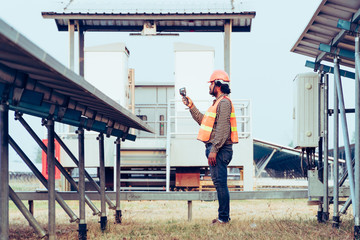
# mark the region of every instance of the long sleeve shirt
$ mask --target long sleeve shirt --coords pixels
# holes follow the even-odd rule
[[[232,144],[231,137],[231,130],[230,117],[232,108],[231,103],[228,99],[224,98],[219,103],[217,108],[217,112],[212,132],[209,141],[205,143],[212,143],[211,152],[217,153],[222,146],[226,144]],[[200,125],[204,116],[194,105],[190,110],[190,112],[194,120]],[[218,98],[213,101],[213,106],[217,100],[223,96],[228,94],[221,94]]]

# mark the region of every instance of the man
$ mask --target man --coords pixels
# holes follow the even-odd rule
[[[189,107],[191,115],[200,126],[198,137],[199,140],[205,143],[206,149],[206,155],[210,169],[211,177],[217,192],[219,206],[218,211],[218,218],[213,220],[212,223],[225,223],[229,222],[230,202],[229,192],[227,184],[227,167],[231,160],[233,155],[232,144],[238,143],[238,137],[235,114],[233,105],[228,95],[231,92],[229,86],[230,80],[228,75],[225,71],[219,70],[215,70],[212,74],[210,78],[209,94],[216,98],[211,106],[205,114],[200,113],[189,97],[183,97],[183,103]]]

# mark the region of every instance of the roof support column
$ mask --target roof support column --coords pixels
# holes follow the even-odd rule
[[[225,20],[224,29],[224,69],[228,74],[231,80],[231,70],[230,66],[231,60],[231,40],[232,24],[232,20]]]
[[[78,21],[76,21],[77,25],[78,34],[79,48],[79,75],[83,77],[84,77],[84,33]]]
[[[100,133],[97,139],[98,139],[99,143],[99,157],[100,165],[99,163],[100,181],[100,189],[101,209],[101,214],[100,223],[101,229],[103,232],[106,228],[107,222],[106,210],[105,197],[105,165],[104,146],[104,134]]]
[[[50,119],[49,119],[46,124],[47,125],[48,133],[47,159],[48,175],[48,228],[49,240],[56,240],[55,223],[56,214],[55,207],[55,155],[54,132],[54,120]]]
[[[360,51],[359,33],[357,33],[355,39],[355,205],[354,203],[355,214],[354,218],[355,222],[354,227],[354,238],[359,240],[360,236],[360,205],[359,201],[360,197],[360,132],[359,134],[360,128],[360,86],[359,82],[360,78],[359,76],[360,66],[360,55],[359,51]]]
[[[69,67],[73,72],[74,70],[74,38],[74,34],[75,28],[74,21],[72,20],[67,20],[69,21],[68,25],[69,39]]]
[[[79,192],[79,213],[80,217],[79,226],[79,239],[84,240],[82,239],[87,239],[87,228],[85,216],[85,165],[84,161],[85,161],[84,157],[85,153],[84,146],[84,129],[80,127],[77,131],[78,136],[79,158],[79,180],[78,184]]]
[[[8,120],[8,106],[5,104],[1,104],[0,107],[0,240],[7,240],[9,236],[9,167],[8,134],[9,127]]]
[[[121,177],[121,142],[120,138],[117,138],[116,142],[115,140],[116,148],[116,155],[115,168],[116,172],[115,179],[116,199],[116,205],[115,222],[117,223],[121,223],[122,218],[121,220],[122,214],[121,215],[120,197]]]
[[[336,84],[337,91],[339,103],[340,112],[340,116],[342,128],[343,137],[345,150],[346,160],[346,166],[348,170],[348,174],[350,187],[351,197],[352,202],[356,201],[355,200],[354,178],[353,168],[352,163],[350,150],[350,146],[346,116],[345,109],[344,99],[339,69],[339,65],[338,58],[334,56],[334,76]]]
[[[338,101],[336,85],[335,80],[334,82],[334,111],[333,115],[334,119],[334,140],[333,155],[334,159],[333,178],[333,203],[334,201],[333,210],[333,225],[331,225],[335,228],[338,228],[340,223],[339,208],[339,169],[338,152],[339,142],[338,144],[339,136],[339,118]]]
[[[327,222],[329,218],[329,209],[328,178],[328,78],[329,78],[328,74],[324,74],[324,83],[323,104],[324,108],[322,113],[323,115],[323,119],[324,123],[323,128],[324,158],[323,179],[324,185],[323,194],[323,213],[322,220],[323,222]]]

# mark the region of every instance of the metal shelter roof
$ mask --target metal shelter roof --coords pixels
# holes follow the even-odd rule
[[[99,1],[91,0],[72,0],[66,2],[63,7],[59,10],[54,11],[42,12],[42,16],[45,18],[55,19],[59,31],[68,31],[68,26],[69,20],[79,20],[79,24],[84,31],[113,31],[136,32],[142,31],[144,24],[148,23],[155,24],[157,32],[224,32],[224,25],[226,20],[232,20],[232,32],[250,32],[252,20],[255,16],[255,11],[248,11],[248,4],[239,0],[228,1],[222,0],[199,0],[195,1],[185,0],[159,0],[155,1],[137,0],[124,0],[120,1],[116,0]]]
[[[129,127],[149,132],[153,132],[152,128],[142,121],[137,117],[101,92],[89,83],[82,77],[71,71],[0,19],[0,92],[3,101],[8,101],[10,109],[44,118],[53,117],[56,121],[75,126],[82,126],[87,129],[105,133],[105,134],[135,140],[135,136],[128,134]]]
[[[354,36],[348,34],[348,31],[339,27],[338,19],[343,20],[358,24],[360,19],[360,1],[356,0],[323,0],[320,4],[307,26],[291,50],[292,52],[315,58],[315,63],[319,63],[324,60],[325,61],[333,62],[333,58],[331,57],[331,53],[335,53],[337,54],[341,51],[351,53],[346,56],[343,55],[340,62],[342,65],[354,68],[355,64],[353,54],[351,57],[351,54],[354,50]]]

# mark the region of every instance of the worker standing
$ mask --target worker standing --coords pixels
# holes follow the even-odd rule
[[[235,114],[233,105],[228,95],[231,91],[229,86],[230,80],[228,74],[222,70],[215,70],[212,74],[210,78],[209,94],[216,98],[205,114],[203,114],[196,108],[191,99],[187,96],[183,97],[183,103],[189,107],[191,115],[200,126],[199,133],[197,139],[205,143],[206,149],[206,156],[208,160],[212,180],[217,192],[219,206],[218,211],[218,218],[213,220],[212,223],[228,223],[230,220],[230,197],[227,182],[227,167],[231,160],[233,154],[232,145],[238,142],[238,135]]]

